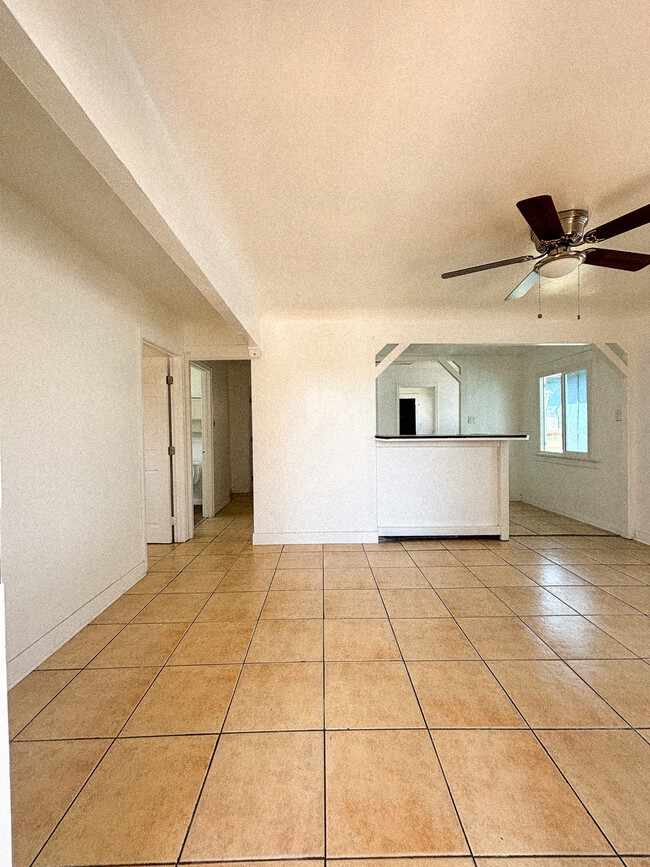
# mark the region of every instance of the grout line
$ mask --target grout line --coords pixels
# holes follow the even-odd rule
[[[475,859],[473,851],[469,841],[468,835],[461,819],[459,811],[452,793],[451,788],[441,761],[431,732],[427,727],[428,736],[443,778],[470,856],[473,860],[475,865]],[[405,661],[385,602],[377,584],[377,590],[379,594],[386,612],[386,616],[393,635],[394,640],[400,653],[401,660],[408,678],[424,724],[427,726],[426,717],[412,679],[411,674]]]

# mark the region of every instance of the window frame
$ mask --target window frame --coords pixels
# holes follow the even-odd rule
[[[577,358],[569,359],[559,359],[554,363],[550,363],[537,370],[537,405],[538,423],[537,427],[538,443],[537,456],[543,459],[564,462],[598,462],[593,433],[595,428],[593,398],[594,389],[593,376],[593,366],[589,358]],[[588,448],[587,452],[569,451],[566,447],[566,420],[565,377],[569,374],[577,372],[586,370],[587,380],[587,442]],[[542,407],[542,382],[543,378],[555,375],[561,375],[561,399],[562,435],[562,452],[544,451],[544,423]]]

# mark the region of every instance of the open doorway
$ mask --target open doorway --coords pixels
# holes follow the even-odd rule
[[[191,403],[192,498],[195,512],[195,526],[225,509],[231,514],[232,509],[245,503],[249,510],[253,486],[252,463],[252,428],[250,360],[203,360],[190,363]],[[206,479],[210,479],[211,493],[206,495]]]
[[[192,465],[191,476],[193,512],[193,522],[196,527],[203,519],[214,516],[213,451],[212,387],[212,372],[208,367],[192,363],[190,367],[191,431],[191,461]]]
[[[143,342],[142,370],[143,402],[144,495],[145,530],[146,542],[150,544],[172,543],[174,539],[173,453],[172,440],[170,356],[155,347]]]

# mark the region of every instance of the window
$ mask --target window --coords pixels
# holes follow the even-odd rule
[[[540,406],[541,436],[540,441],[541,451],[554,454],[571,453],[588,453],[587,369],[564,373],[555,373],[540,378]]]

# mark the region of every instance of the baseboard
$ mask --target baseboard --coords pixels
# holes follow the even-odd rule
[[[650,534],[642,532],[636,531],[632,537],[633,539],[647,545],[650,545]]]
[[[502,527],[496,525],[475,525],[406,527],[380,527],[378,531],[379,537],[433,537],[481,536],[499,536],[502,532]]]
[[[557,508],[548,504],[544,504],[538,501],[534,503],[533,498],[523,494],[519,502],[547,511],[552,512],[568,519],[591,525],[603,530],[625,537],[626,535],[625,527],[616,526],[612,525],[608,526],[602,526],[602,524],[595,522],[589,515],[582,513],[578,514],[579,510],[572,514],[568,515]],[[515,522],[511,516],[511,521]]]
[[[66,618],[51,629],[44,635],[7,662],[7,672],[8,688],[12,687],[36,668],[85,626],[89,623],[147,573],[147,563],[143,560]]]
[[[329,532],[265,533],[253,533],[253,545],[274,545],[281,544],[285,545],[298,544],[342,544],[375,543],[379,540],[377,531]]]
[[[229,494],[224,500],[217,504],[215,504],[215,515],[222,509],[229,505],[231,501],[231,497]]]

